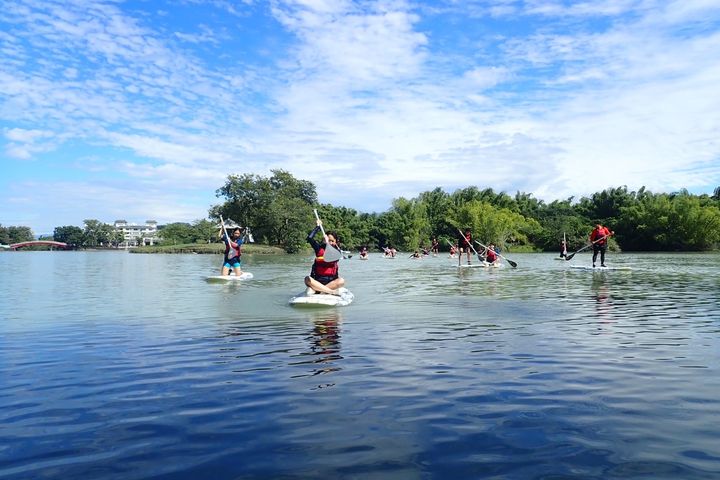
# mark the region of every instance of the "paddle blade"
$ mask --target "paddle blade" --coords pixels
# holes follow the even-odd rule
[[[343,256],[341,252],[337,249],[328,244],[325,248],[324,255],[324,261],[330,263],[340,260]]]
[[[565,260],[568,261],[572,259],[577,252],[574,252],[570,254],[565,257]]]
[[[515,262],[506,258],[505,260],[514,268],[518,268],[517,267],[518,264]]]

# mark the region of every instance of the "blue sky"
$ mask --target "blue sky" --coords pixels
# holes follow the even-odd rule
[[[410,197],[439,186],[449,192],[472,185],[513,194],[519,190],[548,201],[587,195],[610,187],[710,193],[720,184],[720,1],[714,0],[613,0],[597,1],[481,0],[398,1],[290,0],[176,0],[172,1],[0,0],[0,225],[28,225],[37,233],[51,233],[56,225],[82,225],[83,219],[174,222],[205,218],[228,174],[252,173],[267,176],[278,167],[315,184],[321,201],[368,212],[388,210],[394,197]]]

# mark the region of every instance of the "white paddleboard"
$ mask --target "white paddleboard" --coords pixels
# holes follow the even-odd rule
[[[351,304],[355,296],[347,289],[342,287],[338,290],[341,295],[334,295],[319,293],[309,294],[305,291],[291,298],[289,302],[291,305],[298,306],[345,306]]]
[[[575,269],[581,270],[602,271],[613,271],[611,270],[629,271],[633,269],[628,266],[621,266],[623,265],[615,266],[610,266],[600,267],[602,266],[593,267],[589,265],[571,265],[570,268]]]
[[[226,282],[241,281],[248,280],[253,278],[253,274],[250,272],[243,272],[239,275],[223,275],[209,276],[205,278],[209,282]]]
[[[463,264],[458,265],[458,268],[502,268],[503,264],[499,262],[491,263],[485,262],[481,262],[483,263]]]

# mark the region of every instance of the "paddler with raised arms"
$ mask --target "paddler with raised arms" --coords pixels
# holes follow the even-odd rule
[[[334,295],[341,295],[337,290],[344,286],[345,282],[343,278],[339,276],[339,260],[342,256],[342,253],[338,256],[335,251],[339,252],[337,241],[337,235],[333,232],[324,232],[324,243],[318,243],[314,238],[317,233],[322,230],[322,221],[316,217],[316,226],[308,235],[307,240],[313,248],[315,256],[310,275],[305,277],[305,285],[308,287],[307,294],[318,293],[322,293]],[[325,256],[326,250],[333,254],[334,261],[330,261],[330,254],[326,260]]]
[[[221,217],[221,227],[218,235],[225,244],[225,250],[221,273],[222,276],[229,276],[231,269],[235,276],[239,276],[243,273],[241,269],[241,257],[242,253],[241,249],[244,242],[244,231],[239,227],[234,228],[231,235],[228,235],[224,225],[224,222]]]

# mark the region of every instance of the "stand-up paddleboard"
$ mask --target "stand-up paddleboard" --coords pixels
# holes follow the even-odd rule
[[[571,265],[570,268],[579,270],[602,271],[631,271],[633,267],[620,265],[614,266],[604,266],[606,267],[599,266],[595,267],[588,265]]]
[[[490,269],[497,268],[502,268],[503,264],[499,262],[490,263],[486,262],[481,262],[483,263],[463,264],[458,265],[458,268],[486,268]]]
[[[248,280],[253,278],[253,274],[249,272],[243,272],[239,275],[223,275],[209,276],[205,278],[209,282],[226,282],[241,281]]]
[[[348,289],[342,287],[338,289],[339,295],[335,295],[320,293],[309,294],[305,291],[291,298],[288,304],[295,306],[346,306],[353,302],[354,296]]]

